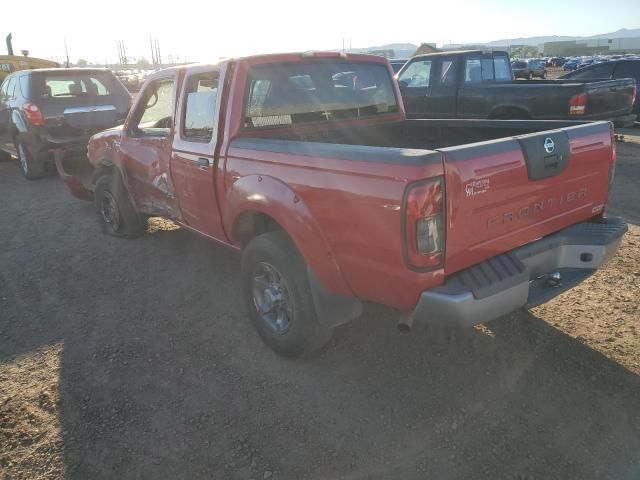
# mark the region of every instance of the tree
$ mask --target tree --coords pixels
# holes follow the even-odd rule
[[[137,67],[142,68],[146,68],[150,67],[150,64],[148,60],[144,57],[140,57],[137,62],[136,65]]]
[[[88,64],[87,60],[80,58],[82,59],[78,59],[78,61],[76,63],[77,66],[80,67],[86,67]]]

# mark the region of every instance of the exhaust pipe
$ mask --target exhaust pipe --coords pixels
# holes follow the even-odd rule
[[[9,56],[13,56],[14,54],[14,52],[12,46],[12,35],[13,34],[9,33],[6,38],[6,42],[8,54]]]
[[[414,321],[414,317],[413,313],[409,313],[403,315],[398,322],[397,326],[399,333],[411,333],[412,327]]]

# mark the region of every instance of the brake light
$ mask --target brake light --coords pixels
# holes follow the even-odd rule
[[[44,125],[44,118],[42,113],[38,106],[30,102],[26,102],[22,107],[22,111],[24,116],[28,122],[32,125],[36,126],[40,126]]]
[[[442,177],[432,179],[414,184],[409,186],[405,196],[404,214],[404,235],[407,260],[410,266],[418,268],[437,268],[443,264],[444,256],[444,200],[443,181]]]
[[[585,114],[587,105],[588,97],[587,93],[580,93],[582,94],[575,95],[570,99],[569,106],[569,115],[581,115]]]

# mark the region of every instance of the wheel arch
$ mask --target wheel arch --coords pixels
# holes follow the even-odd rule
[[[261,175],[250,175],[237,180],[229,189],[223,202],[223,222],[231,243],[243,249],[255,236],[274,230],[283,230],[290,238],[310,268],[324,286],[334,293],[344,295],[353,295],[341,271],[329,242],[303,199],[288,185],[273,177]]]

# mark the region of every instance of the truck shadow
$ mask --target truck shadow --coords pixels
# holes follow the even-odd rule
[[[278,478],[458,478],[530,475],[534,478],[633,478],[640,471],[639,377],[530,314],[521,312],[493,323],[488,331],[436,331],[419,326],[412,335],[400,335],[395,331],[396,314],[381,307],[367,307],[364,317],[339,329],[334,340],[321,353],[300,361],[283,360],[264,347],[244,315],[237,289],[237,257],[181,230],[150,236],[135,245],[135,268],[124,254],[120,259],[121,277],[105,279],[100,292],[77,329],[65,328],[60,391],[61,419],[69,478],[262,478],[264,471],[278,472]]]

